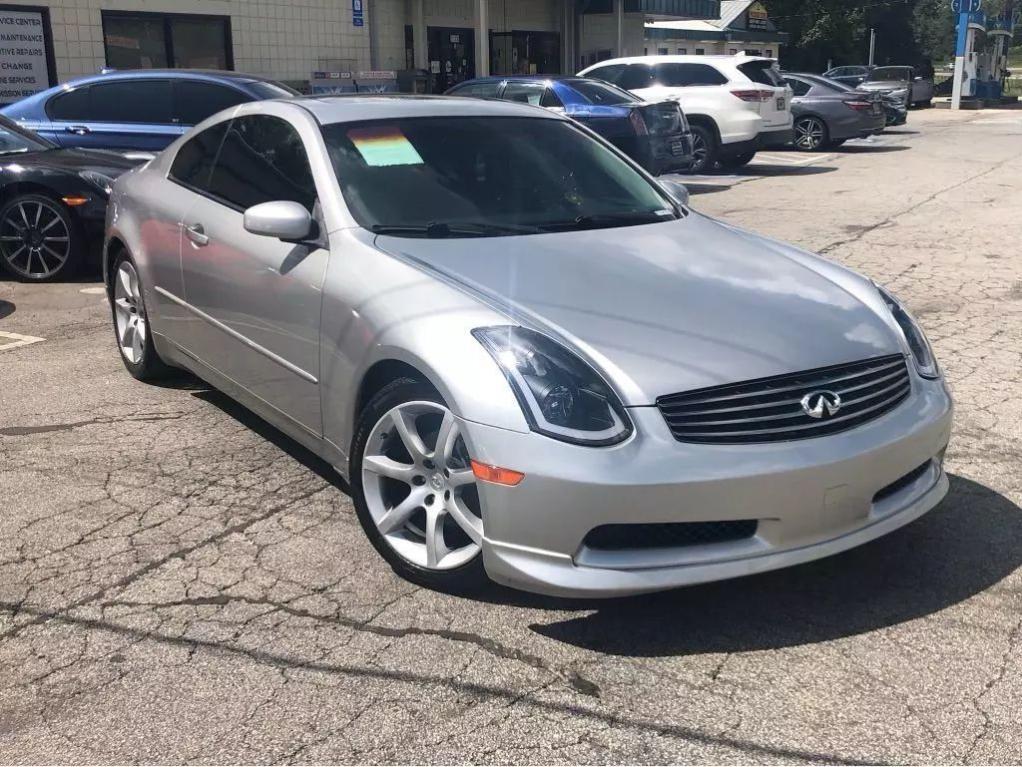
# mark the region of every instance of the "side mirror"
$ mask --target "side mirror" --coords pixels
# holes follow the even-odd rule
[[[256,205],[245,210],[243,223],[245,230],[253,234],[269,237],[291,242],[297,242],[309,239],[312,228],[312,217],[305,207],[295,201],[273,201]]]
[[[689,201],[690,197],[688,189],[684,184],[677,181],[669,180],[659,180],[660,185],[664,190],[674,201],[683,206],[689,206]]]

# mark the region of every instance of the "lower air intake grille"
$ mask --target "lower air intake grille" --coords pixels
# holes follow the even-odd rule
[[[588,532],[583,544],[592,549],[616,551],[622,550],[672,548],[734,541],[749,538],[756,534],[757,520],[738,520],[732,521],[646,524],[612,524],[598,527]]]
[[[683,442],[722,444],[778,442],[828,435],[858,426],[891,411],[909,395],[912,386],[904,355],[893,355],[854,363],[839,365],[660,397],[656,402],[676,440]],[[813,417],[802,404],[808,396],[809,411],[815,409],[817,417]]]

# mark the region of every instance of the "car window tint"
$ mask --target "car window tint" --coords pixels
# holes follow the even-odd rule
[[[292,125],[283,119],[268,116],[254,115],[231,120],[210,179],[209,193],[230,205],[243,210],[264,202],[283,200],[299,202],[311,212],[317,196],[306,151],[299,135]]]
[[[540,105],[540,106],[548,108],[563,108],[564,104],[552,88],[548,87],[544,89],[544,90]]]
[[[715,68],[709,65],[694,63],[667,63],[656,65],[656,80],[659,84],[670,87],[703,86],[723,85],[728,82],[727,78]]]
[[[644,64],[630,64],[624,72],[620,75],[615,83],[620,87],[626,90],[633,90],[651,87],[654,83],[654,71],[652,67]]]
[[[179,80],[174,83],[175,109],[174,117],[182,125],[194,125],[224,109],[253,100],[248,96],[239,90],[225,86],[199,81]]]
[[[46,110],[50,119],[66,121],[85,121],[89,119],[89,87],[82,87],[57,95],[48,102]]]
[[[211,173],[230,121],[226,120],[200,132],[183,144],[174,160],[169,174],[172,179],[201,192],[207,192]]]
[[[462,86],[457,88],[451,92],[451,95],[462,97],[489,98],[496,98],[500,83],[500,81],[492,81],[494,82],[475,83]]]
[[[628,66],[624,64],[616,64],[599,67],[590,71],[586,75],[587,78],[600,79],[613,83],[618,84],[618,80],[625,71]]]
[[[522,103],[526,103],[537,106],[541,105],[546,87],[541,83],[509,82],[506,86],[501,97],[504,100]]]
[[[805,82],[791,78],[785,78],[785,82],[791,87],[795,96],[804,96],[811,90],[811,86]]]
[[[578,93],[590,103],[600,105],[612,105],[635,102],[635,96],[617,87],[604,83],[582,79],[569,81],[569,86]]]
[[[784,81],[776,69],[771,61],[759,60],[739,64],[737,67],[742,73],[752,81],[760,84],[775,87],[783,87]]]
[[[96,122],[133,123],[171,123],[171,85],[169,80],[142,79],[93,84],[90,88],[89,101],[89,120]]]

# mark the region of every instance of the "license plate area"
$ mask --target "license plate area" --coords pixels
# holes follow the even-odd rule
[[[778,97],[776,100],[776,107],[778,111],[785,111],[785,97]]]

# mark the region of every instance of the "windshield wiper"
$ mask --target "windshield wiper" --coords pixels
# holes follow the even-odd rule
[[[542,231],[539,227],[505,224],[442,222],[433,222],[423,225],[398,225],[376,224],[370,228],[375,234],[386,235],[433,238],[488,236],[494,236],[518,234],[533,234]]]
[[[676,219],[678,216],[672,211],[661,212],[635,212],[625,213],[581,215],[570,221],[542,223],[541,228],[547,231],[560,231],[593,229],[653,223]]]

